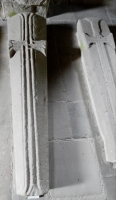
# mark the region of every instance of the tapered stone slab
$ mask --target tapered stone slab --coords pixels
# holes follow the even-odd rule
[[[104,21],[96,19],[91,19],[87,18],[78,21],[77,28],[77,35],[79,42],[82,54],[83,68],[90,97],[94,113],[99,130],[104,142],[105,151],[106,155],[106,160],[112,163],[116,163],[116,84],[116,61],[115,46],[113,37],[109,30],[108,26]]]
[[[12,103],[13,136],[14,152],[14,166],[15,174],[16,190],[17,194],[21,195],[25,195],[34,196],[42,195],[48,191],[49,185],[49,178],[48,145],[48,128],[47,105],[47,75],[46,52],[46,22],[45,18],[35,14],[29,13],[22,13],[8,19],[8,28],[9,46],[10,68],[11,83]]]

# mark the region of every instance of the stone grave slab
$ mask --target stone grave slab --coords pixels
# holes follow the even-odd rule
[[[97,19],[90,18],[86,18],[78,21],[77,26],[77,35],[82,55],[83,69],[91,102],[95,117],[98,128],[104,142],[105,153],[107,162],[112,162],[115,167],[116,159],[116,60],[115,45],[112,33],[110,31],[105,21]]]

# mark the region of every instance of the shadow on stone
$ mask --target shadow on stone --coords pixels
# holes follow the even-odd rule
[[[60,98],[62,94],[64,100],[66,100],[65,95],[63,96],[63,93],[65,93],[64,88],[62,82],[61,64],[61,60],[65,58],[66,60],[68,57],[68,66],[66,62],[63,68],[63,73],[65,72],[70,65],[71,61],[78,59],[81,55],[80,50],[79,48],[74,48],[72,42],[74,27],[71,26],[66,24],[62,24],[64,25],[48,25],[47,29],[48,51],[47,49],[48,55],[48,101],[63,101]],[[71,185],[76,184],[76,182],[68,181],[69,182],[62,181],[62,185],[58,184],[57,185],[54,183],[55,179],[54,174],[55,176],[54,167],[54,145],[53,143],[52,145],[50,141],[50,190],[56,187],[62,187],[66,185],[67,184]],[[51,108],[49,106],[49,111],[48,115],[52,116],[51,117],[51,121],[50,119],[48,123],[49,127],[49,139],[54,138],[53,122],[54,116]],[[62,45],[62,46],[59,50],[59,47],[58,47],[61,43]],[[57,47],[58,42],[57,39],[59,40],[59,44]],[[67,176],[68,180],[71,175],[70,175],[68,178]],[[58,34],[56,37],[56,33]],[[57,38],[59,37],[61,37],[62,38]]]
[[[104,3],[101,2],[101,4],[97,3],[99,4],[93,5],[94,4],[86,5],[88,4],[83,5],[82,3],[76,4],[74,5],[70,3],[70,5],[66,4],[55,5],[51,4],[50,4],[47,16],[48,18],[59,15],[66,13],[75,12],[73,13],[78,12],[79,12],[88,10],[97,8],[101,7]]]
[[[76,61],[75,66],[76,66],[73,72],[78,75],[78,77],[82,94],[82,99],[87,99],[86,95],[86,91],[82,88],[84,88],[82,74],[82,70],[78,62],[79,61],[81,57],[81,53],[79,48],[77,44],[76,43],[75,32],[76,34],[76,26],[72,25],[73,26],[66,24],[58,25],[48,25],[47,30],[48,51],[48,101],[53,102],[61,101],[66,102],[67,94],[65,90],[64,85],[62,85],[61,82],[64,84],[64,76],[67,77],[67,71],[70,76],[70,69],[72,65],[72,62]],[[63,162],[63,157],[61,156],[59,167],[61,167],[61,170],[57,169],[58,170],[56,173],[56,163],[58,162],[56,159],[56,141],[52,142],[54,138],[54,114],[53,110],[54,109],[49,106],[49,111],[48,113],[49,117],[48,121],[49,135],[50,144],[49,161],[50,172],[49,170],[50,180],[50,189],[58,188],[62,188],[66,186],[71,186],[80,184],[85,182],[82,172],[84,171],[79,168],[77,170],[77,163],[73,160],[75,160],[75,155],[73,155],[76,150],[75,146],[70,153],[69,157],[73,156],[72,157],[72,162],[67,159]],[[89,123],[91,127],[91,132],[95,134],[97,133],[96,127],[94,127],[93,118],[87,110],[88,110],[88,106],[84,100],[85,106],[85,108],[87,112],[87,116]],[[72,83],[72,79],[70,80],[69,80],[66,77],[65,83],[71,85],[70,90],[71,96],[75,95],[74,94],[73,89],[73,85],[76,89],[79,86],[77,85],[74,86]],[[65,173],[65,169],[64,168],[67,162],[68,162],[69,166],[67,168],[67,173]],[[79,179],[79,173],[81,178],[83,177],[83,181]],[[74,170],[77,174],[74,178]],[[64,170],[64,176],[62,176],[63,172]],[[59,99],[62,97],[63,95],[63,99]],[[55,179],[59,178],[59,183],[58,180]],[[67,139],[67,136],[66,138],[63,139]],[[59,155],[60,157],[60,152]]]

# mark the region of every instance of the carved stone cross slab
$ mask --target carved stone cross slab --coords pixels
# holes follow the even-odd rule
[[[85,75],[87,85],[94,113],[99,130],[104,142],[105,151],[106,155],[106,160],[112,163],[116,163],[116,134],[115,136],[116,130],[116,84],[116,72],[115,68],[116,66],[116,62],[115,45],[113,37],[106,23],[102,20],[87,18],[78,21],[77,28],[77,34],[82,54],[83,68]]]
[[[13,131],[14,160],[14,165],[16,188],[17,194],[21,195],[38,196],[45,194],[48,190],[49,186],[49,170],[48,147],[48,141],[47,108],[47,75],[46,52],[46,19],[36,14],[30,13],[23,13],[17,15],[13,17],[8,20],[9,45],[10,61],[11,88],[12,98],[12,109]]]

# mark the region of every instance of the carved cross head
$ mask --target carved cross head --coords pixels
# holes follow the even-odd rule
[[[85,42],[84,46],[87,48],[89,48],[94,44],[96,43],[107,44],[113,48],[114,49],[115,49],[115,45],[112,39],[113,37],[113,36],[109,29],[107,25],[103,20],[87,18],[88,19],[81,20],[81,25],[80,23],[81,28],[84,33],[82,37],[85,37]],[[104,27],[104,29],[101,28]]]
[[[45,18],[42,17],[38,15],[34,15],[33,13],[25,13],[23,14],[19,14],[13,17],[12,18],[10,25],[9,24],[11,31],[12,29],[12,35],[9,34],[9,50],[10,58],[12,58],[15,54],[17,51],[21,50],[22,46],[23,46],[29,49],[30,48],[34,49],[41,52],[42,54],[46,55],[46,36],[45,23]],[[15,27],[16,25],[17,29]]]

